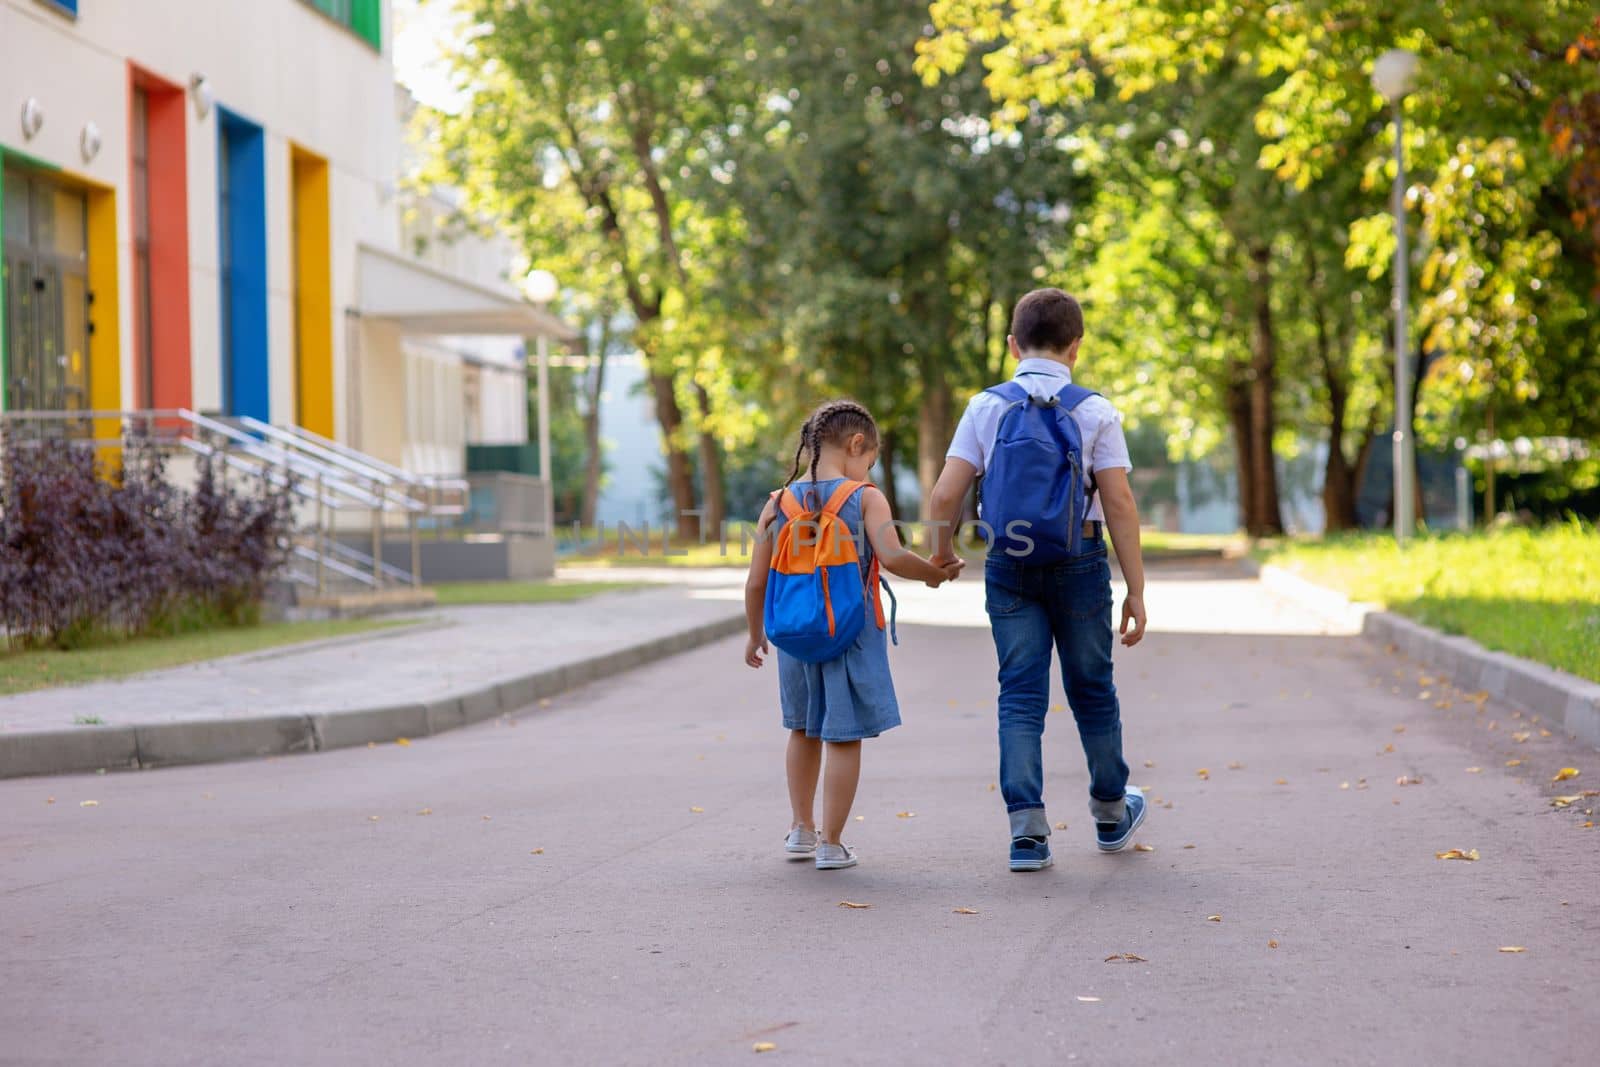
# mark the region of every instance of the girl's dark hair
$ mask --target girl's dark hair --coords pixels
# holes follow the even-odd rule
[[[863,433],[871,443],[876,444],[879,439],[877,424],[868,409],[856,401],[841,398],[826,402],[817,408],[803,424],[795,454],[793,470],[784,487],[792,484],[799,476],[802,466],[802,457],[809,453],[809,475],[812,482],[816,482],[816,470],[822,444],[841,444],[857,433]]]

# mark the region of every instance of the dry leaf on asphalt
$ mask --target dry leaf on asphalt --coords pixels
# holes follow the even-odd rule
[[[1268,941],[1268,947],[1271,949],[1275,949],[1279,947],[1279,942],[1274,939]]]
[[[860,910],[860,909],[869,909],[872,905],[868,903],[860,903],[848,901],[841,901],[837,906],[843,908]]]
[[[1339,788],[1342,790],[1347,790],[1350,788],[1350,784],[1347,780],[1340,783]]]
[[[770,1042],[758,1042],[752,1045],[753,1052],[758,1053],[763,1053],[777,1050],[777,1044]]]
[[[1155,767],[1155,761],[1148,759],[1143,762],[1144,768],[1151,769]]]
[[[1149,962],[1146,958],[1130,953],[1119,953],[1106,957],[1105,962]]]
[[[54,796],[46,797],[46,804],[53,804],[56,802]]]
[[[530,855],[543,855],[545,851],[543,847],[530,850]]]
[[[1391,743],[1385,745],[1381,753],[1382,754],[1389,754],[1395,751],[1394,745]]]
[[[1153,846],[1142,843],[1138,843],[1134,845],[1134,851],[1139,852],[1152,852],[1155,850]]]
[[[1457,848],[1436,852],[1436,859],[1447,860],[1477,861],[1480,857],[1477,849],[1464,850]]]
[[[966,907],[958,907],[954,909],[952,913],[964,915],[975,915],[979,913],[977,909]]]
[[[1068,829],[1068,824],[1065,822],[1058,822],[1054,824],[1054,828],[1060,830],[1064,830]]]
[[[997,787],[996,783],[990,783],[987,788],[988,791],[992,792],[996,791]]]
[[[703,813],[704,811],[703,807],[696,806],[692,806],[690,809],[691,813]]]
[[[410,746],[411,742],[409,738],[401,736],[396,738],[395,743],[400,746],[406,747]]]
[[[1403,734],[1406,730],[1406,726],[1402,724],[1393,727],[1393,732],[1397,734]]]
[[[1553,797],[1550,801],[1550,806],[1557,808],[1565,808],[1583,799],[1582,793],[1577,795],[1570,795]]]
[[[855,821],[865,821],[865,815],[858,815],[854,817]]]
[[[99,806],[99,801],[91,799],[89,800],[80,801],[80,807],[95,807]]]
[[[1076,996],[1077,1001],[1085,1003],[1097,1003],[1101,1001],[1101,998],[1096,996]]]
[[[1473,767],[1469,767],[1465,769],[1466,773],[1474,774],[1481,773],[1482,768],[1475,766]]]
[[[1196,848],[1196,845],[1192,844],[1186,844],[1181,847],[1186,850],[1191,850]]]
[[[1282,786],[1288,784],[1287,780],[1281,777],[1275,780],[1275,784]]]
[[[1396,786],[1418,785],[1423,784],[1423,779],[1418,776],[1410,776],[1402,775],[1396,779]]]
[[[1512,734],[1512,742],[1520,744],[1527,742],[1531,736],[1531,733],[1527,731],[1520,731]]]
[[[1230,761],[1227,765],[1228,769],[1238,770],[1244,768],[1244,764],[1239,761]]]
[[[488,815],[482,815],[482,821],[491,821],[492,817]]]
[[[1521,765],[1524,761],[1520,759],[1515,759],[1507,760],[1505,764],[1506,767],[1516,767]]]
[[[369,815],[369,821],[375,822],[380,821],[380,816],[376,815]]]
[[[1556,775],[1552,778],[1552,782],[1559,782],[1571,779],[1579,776],[1581,772],[1578,768],[1568,767],[1564,767],[1559,770]]]
[[[1222,916],[1220,915],[1212,915],[1207,917],[1207,921],[1210,922],[1218,923],[1222,922]]]
[[[433,809],[429,808],[423,808],[418,811],[416,815],[423,816],[430,815],[433,813]]]
[[[1497,950],[1502,953],[1517,954],[1526,952],[1525,946],[1502,946]]]
[[[1197,776],[1203,780],[1208,780],[1211,772],[1206,768],[1201,768],[1195,772]]]
[[[916,817],[916,813],[908,810],[909,811],[903,811],[896,813],[896,818],[907,819]]]

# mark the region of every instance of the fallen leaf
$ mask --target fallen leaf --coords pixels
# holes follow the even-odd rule
[[[55,797],[51,796],[46,798],[46,804],[53,804],[56,802]]]
[[[1406,726],[1402,724],[1393,727],[1393,732],[1397,734],[1403,734],[1406,730]]]
[[[1208,916],[1206,921],[1218,923],[1222,922],[1222,917],[1219,913],[1218,915],[1212,915]]]
[[[865,815],[858,815],[854,817],[856,821],[865,821]]]
[[[1096,996],[1077,996],[1076,1000],[1080,1002],[1089,1003],[1097,1003],[1101,1001],[1101,998]]]
[[[1396,785],[1401,786],[1416,785],[1423,784],[1423,778],[1416,776],[1410,776],[1402,775],[1396,779]]]
[[[1068,824],[1065,822],[1059,822],[1054,824],[1054,828],[1060,830],[1064,830],[1068,829]]]
[[[402,736],[396,738],[395,743],[397,745],[405,747],[409,747],[411,743],[410,739]]]
[[[1132,953],[1119,953],[1106,957],[1105,962],[1147,962],[1149,961],[1145,958]]]
[[[763,1053],[777,1050],[777,1044],[770,1042],[758,1042],[752,1045],[753,1052],[758,1053]]]
[[[988,791],[992,792],[996,791],[997,787],[996,783],[990,783],[988,786]]]
[[[1366,779],[1363,777],[1358,779],[1356,786],[1356,789],[1360,790],[1364,790],[1368,788],[1368,784]]]
[[[1557,808],[1565,808],[1583,799],[1581,794],[1574,795],[1558,796],[1551,798],[1550,802],[1550,806]]]
[[[530,850],[530,855],[541,855],[545,853],[545,849],[541,847]]]
[[[703,813],[705,809],[702,807],[696,806],[692,806],[690,809],[691,813]]]
[[[1518,954],[1526,952],[1525,946],[1503,946],[1498,949],[1499,953]]]
[[[369,821],[375,822],[380,821],[380,816],[376,815],[369,815]]]
[[[1550,730],[1541,727],[1538,732],[1541,738],[1548,738],[1553,736]]]
[[[1432,693],[1428,690],[1424,690],[1419,693],[1418,699],[1426,700],[1432,698]]]
[[[869,909],[872,905],[868,903],[860,903],[848,901],[841,901],[837,906],[842,908],[853,909]]]
[[[1282,786],[1288,784],[1287,780],[1281,777],[1275,780],[1275,784]]]
[[[430,815],[433,813],[433,809],[429,808],[423,808],[418,811],[417,815],[421,816]]]
[[[541,708],[547,708],[551,706],[551,700],[548,698],[541,698],[538,702],[538,706]]]
[[[1465,769],[1465,773],[1474,774],[1481,773],[1482,767],[1473,766]]]
[[[370,749],[376,748],[376,742],[369,741],[366,746]]]
[[[1582,828],[1588,829],[1594,827],[1594,822],[1591,820],[1582,824]]]
[[[1515,767],[1520,766],[1523,762],[1522,758],[1507,760],[1505,764],[1506,767]]]
[[[974,915],[979,913],[977,909],[966,907],[958,907],[952,910],[955,914],[968,915]]]
[[[1498,726],[1497,720],[1490,720],[1487,725],[1487,730],[1496,730]]]
[[[1481,705],[1488,701],[1490,694],[1486,691],[1479,691],[1468,696],[1469,699]]]
[[[896,815],[897,818],[908,819],[916,817],[916,813],[910,810],[898,812]]]
[[[1237,761],[1230,761],[1227,765],[1228,769],[1238,770],[1244,768],[1244,763]]]
[[[1275,949],[1279,947],[1279,942],[1274,939],[1268,941],[1268,947],[1271,949]]]
[[[1151,852],[1155,851],[1154,847],[1150,845],[1142,843],[1138,843],[1134,845],[1134,850],[1137,852]]]
[[[1210,775],[1209,769],[1205,768],[1201,768],[1195,772],[1197,776],[1203,780],[1208,780]]]
[[[1424,674],[1418,676],[1418,685],[1423,687],[1435,684],[1436,680],[1433,676]]]
[[[1519,731],[1512,734],[1512,741],[1519,744],[1526,743],[1532,735],[1527,731]]]
[[[1391,743],[1385,745],[1382,751],[1382,754],[1389,754],[1395,751],[1394,745]]]
[[[1186,844],[1181,847],[1186,850],[1191,850],[1196,848],[1197,846],[1193,844]]]
[[[89,800],[80,801],[80,807],[94,807],[99,806],[99,801],[91,799]]]
[[[1143,764],[1145,768],[1150,769],[1155,768],[1155,761],[1147,759]]]
[[[1173,808],[1174,806],[1173,802],[1167,801],[1161,805],[1162,807],[1169,810]]]
[[[1568,767],[1564,767],[1559,770],[1556,775],[1552,778],[1552,782],[1559,782],[1571,779],[1579,776],[1581,772],[1578,768]]]
[[[492,817],[488,815],[482,815],[482,821],[491,821]]]
[[[1340,783],[1339,789],[1343,790],[1347,790],[1350,788],[1350,784],[1347,780]]]
[[[1480,857],[1477,849],[1464,850],[1457,848],[1436,852],[1436,859],[1447,860],[1477,861]]]
[[[1060,712],[1065,710],[1065,705],[1058,703],[1050,704],[1050,712]]]

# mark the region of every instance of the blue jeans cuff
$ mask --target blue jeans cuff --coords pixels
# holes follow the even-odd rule
[[[1049,837],[1051,830],[1045,809],[1041,807],[1031,807],[1009,812],[1009,816],[1012,837]]]

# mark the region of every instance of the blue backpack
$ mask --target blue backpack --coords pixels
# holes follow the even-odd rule
[[[1001,416],[990,461],[981,486],[980,516],[992,541],[990,549],[1030,564],[1060,563],[1083,552],[1082,531],[1095,488],[1084,467],[1081,432],[1070,413],[1095,392],[1070,383],[1053,396],[1036,397],[1014,380],[985,390],[1005,400],[1008,405]]]
[[[809,511],[792,488],[783,490],[777,500],[786,519],[775,541],[764,605],[764,629],[769,640],[782,651],[802,662],[819,663],[839,659],[854,643],[871,616],[880,630],[886,626],[879,590],[881,580],[878,560],[875,555],[864,577],[861,571],[860,548],[854,533],[839,512],[854,493],[869,483],[845,480],[818,511]]]

